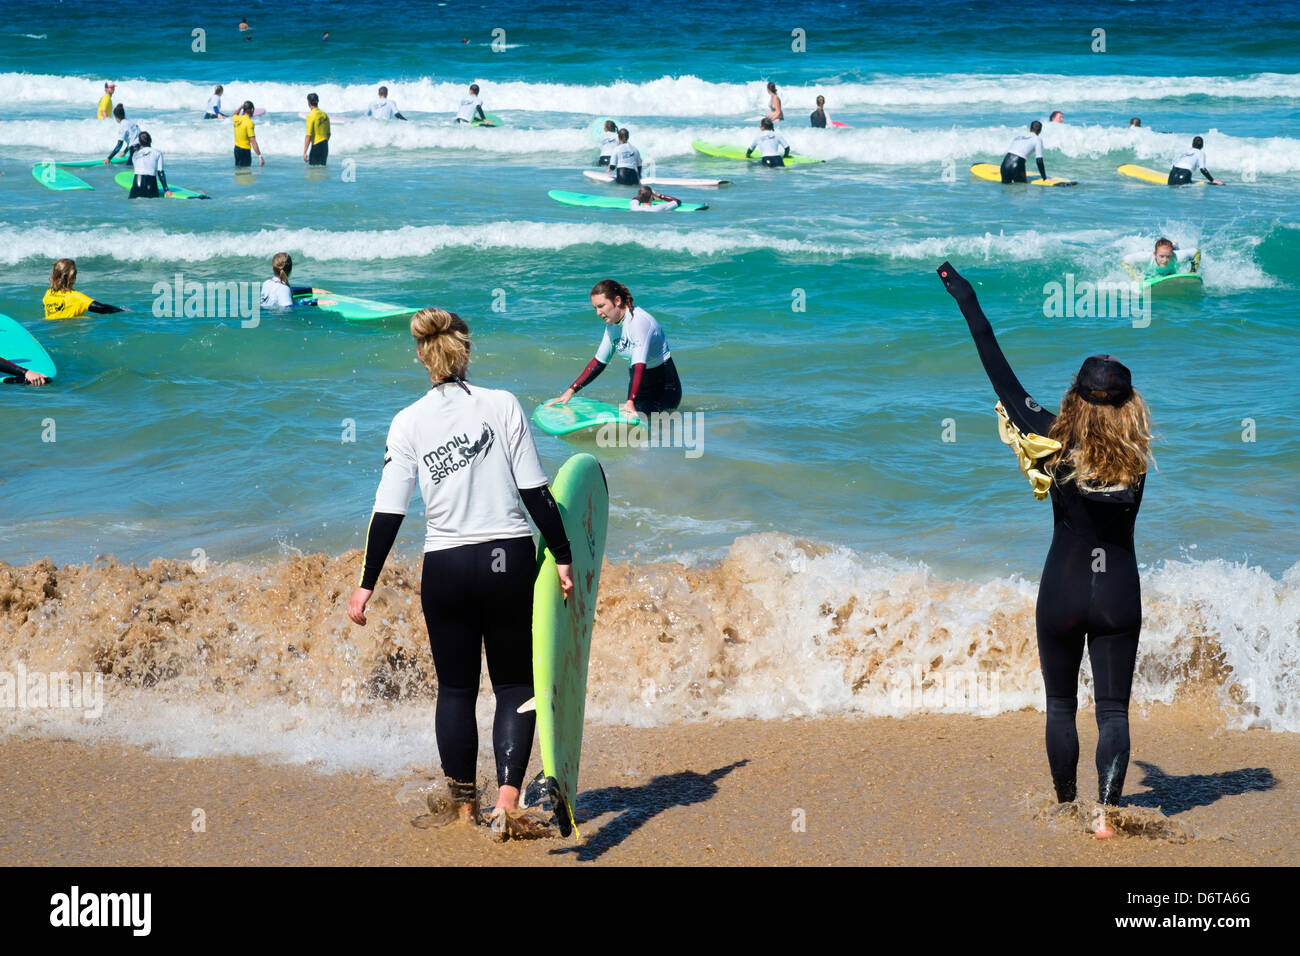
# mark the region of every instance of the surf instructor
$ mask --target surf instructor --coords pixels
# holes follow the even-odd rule
[[[363,573],[349,603],[348,618],[364,627],[366,608],[417,484],[426,506],[426,528],[420,593],[438,684],[435,726],[437,745],[449,792],[447,801],[429,804],[436,824],[480,822],[476,778],[478,731],[475,713],[484,648],[496,703],[493,736],[499,794],[491,820],[494,838],[523,835],[536,828],[517,807],[532,743],[537,713],[518,709],[534,697],[532,670],[532,602],[537,563],[534,543],[520,500],[556,558],[559,583],[567,600],[573,589],[570,545],[522,409],[514,394],[467,383],[470,348],[469,326],[457,315],[437,308],[425,308],[409,324],[419,358],[428,371],[432,387],[423,397],[394,416],[388,435],[382,473],[367,534]]]
[[[330,133],[330,118],[318,107],[318,96],[315,92],[307,94],[307,102],[310,110],[306,118],[306,134],[304,142],[303,159],[309,166],[325,166],[327,162]]]
[[[627,413],[668,411],[677,408],[682,398],[681,383],[661,326],[650,313],[635,306],[628,288],[611,278],[597,282],[590,294],[592,306],[605,323],[604,336],[595,356],[571,386],[560,396],[546,403],[566,405],[577,392],[600,375],[616,352],[630,363],[627,397],[622,409]]]

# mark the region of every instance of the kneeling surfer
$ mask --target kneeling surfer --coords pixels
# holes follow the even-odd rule
[[[682,386],[661,326],[647,310],[636,307],[628,288],[611,278],[597,282],[590,294],[592,306],[605,324],[604,335],[595,356],[571,386],[560,396],[546,404],[565,404],[603,371],[615,352],[629,361],[629,381],[626,400],[621,409],[628,414],[668,411],[677,408],[682,398]]]

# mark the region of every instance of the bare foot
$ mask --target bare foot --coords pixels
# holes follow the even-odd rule
[[[1097,839],[1107,839],[1114,836],[1114,831],[1109,825],[1105,811],[1099,808],[1095,813],[1097,818],[1094,829],[1094,837]]]

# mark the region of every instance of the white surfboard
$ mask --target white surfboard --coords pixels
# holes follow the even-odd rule
[[[730,180],[722,179],[646,177],[642,177],[641,184],[650,185],[701,187],[719,187],[730,184]],[[583,172],[587,178],[604,183],[614,183],[614,178],[613,174],[590,170]]]

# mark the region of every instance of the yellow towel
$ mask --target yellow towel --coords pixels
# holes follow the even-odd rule
[[[1030,481],[1035,498],[1041,500],[1048,496],[1052,478],[1037,467],[1039,462],[1061,450],[1061,444],[1056,440],[1033,433],[1024,435],[1011,423],[1001,402],[994,407],[999,419],[999,438],[1015,452],[1020,470]]]

